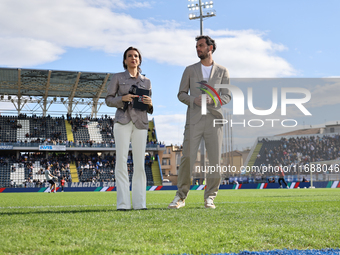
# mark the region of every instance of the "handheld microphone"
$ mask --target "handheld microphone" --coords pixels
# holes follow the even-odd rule
[[[132,85],[129,90],[128,94],[130,94],[135,95],[138,87],[137,85]],[[123,112],[124,110],[124,113],[127,109],[129,104],[131,104],[131,102],[124,102]]]
[[[200,82],[199,82],[201,86],[199,86],[203,89],[207,89],[207,87],[203,84],[206,84],[208,82],[204,80]],[[206,92],[202,90],[202,94],[206,94]]]

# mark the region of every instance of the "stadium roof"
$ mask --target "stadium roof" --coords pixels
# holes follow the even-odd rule
[[[318,134],[322,134],[324,129],[325,128],[309,128],[307,129],[302,129],[289,132],[276,135],[274,136],[286,136],[301,135]]]
[[[29,69],[7,68],[0,68],[0,94],[3,95],[32,96],[53,97],[67,97],[72,100],[74,98],[106,98],[106,88],[108,81],[113,75],[109,73],[85,72],[67,71],[55,71],[49,70]]]

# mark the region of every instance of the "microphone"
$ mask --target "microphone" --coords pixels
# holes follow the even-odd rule
[[[135,95],[138,87],[137,85],[132,85],[129,90],[128,94],[130,94]],[[124,102],[123,112],[124,110],[124,113],[127,109],[129,104],[131,104],[131,102]]]
[[[200,82],[201,86],[199,86],[203,89],[202,91],[201,100],[201,104],[202,110],[201,110],[204,115],[207,113],[207,96],[205,91],[203,91],[208,89],[207,88],[204,84],[205,84],[208,82],[203,80],[203,81]]]
[[[200,82],[199,83],[201,88],[203,89],[207,89],[208,88],[204,85],[208,82],[204,80]],[[206,94],[206,92],[202,90],[202,94]]]

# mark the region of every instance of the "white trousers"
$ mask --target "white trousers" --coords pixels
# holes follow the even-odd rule
[[[133,209],[139,209],[146,208],[146,177],[144,165],[145,165],[145,154],[147,134],[147,129],[137,129],[131,120],[128,124],[124,125],[117,123],[114,124],[114,133],[116,148],[116,162],[115,173],[117,193],[117,209],[131,209],[130,193],[129,184],[129,179],[127,167],[127,161],[130,141],[131,141],[132,147],[133,162],[134,170],[132,180],[132,203]]]

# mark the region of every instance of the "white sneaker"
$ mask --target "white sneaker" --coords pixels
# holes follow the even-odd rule
[[[176,195],[173,201],[169,204],[168,209],[178,209],[185,206],[185,199],[181,199],[180,197]]]
[[[216,207],[213,202],[213,199],[209,198],[208,197],[205,201],[205,208],[213,209],[217,208]]]
[[[54,190],[54,193],[56,193],[56,190]]]

